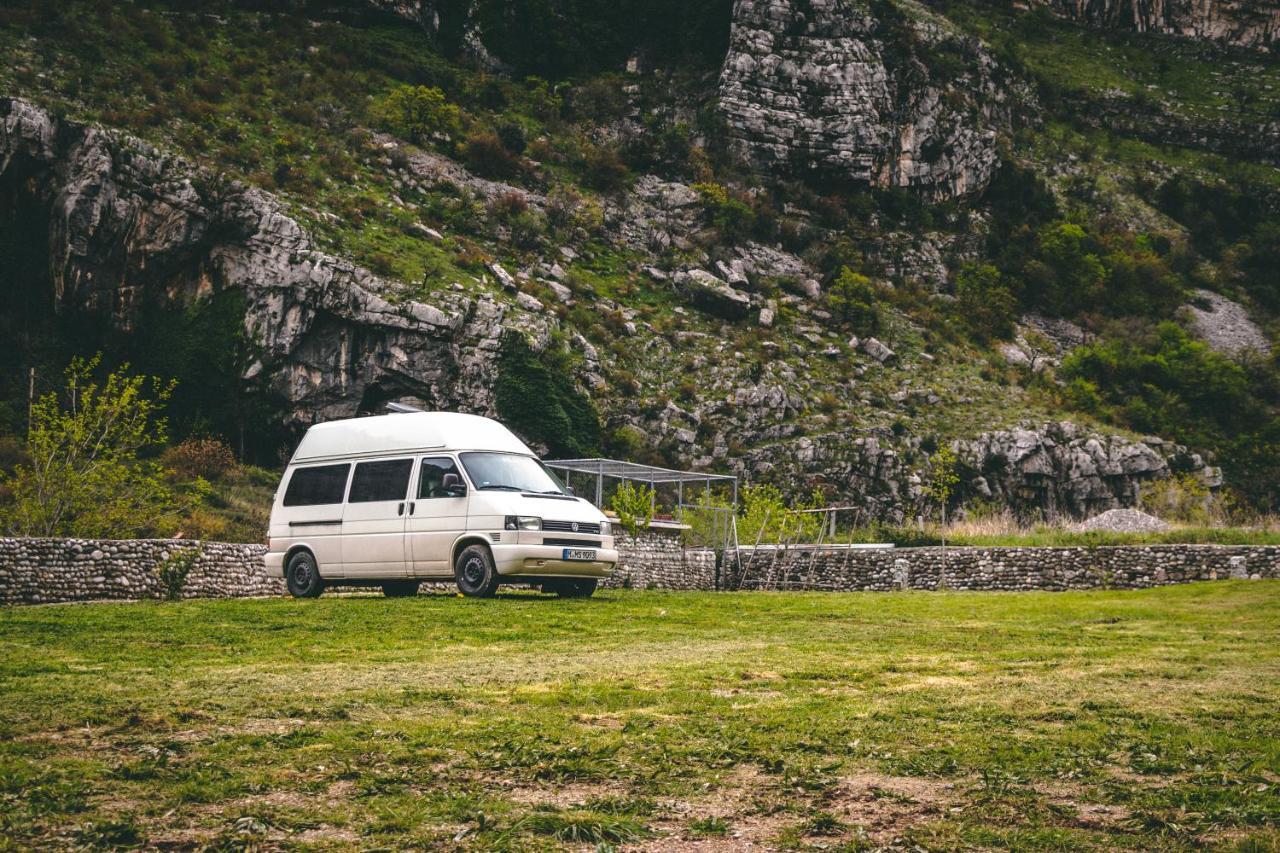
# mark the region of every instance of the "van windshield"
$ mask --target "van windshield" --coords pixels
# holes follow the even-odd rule
[[[550,494],[564,494],[565,490],[560,481],[536,458],[507,453],[489,452],[469,452],[460,454],[461,461],[469,477],[477,489],[505,489]]]

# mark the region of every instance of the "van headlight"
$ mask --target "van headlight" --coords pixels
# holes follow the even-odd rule
[[[542,529],[542,521],[540,517],[524,516],[506,516],[504,527],[508,530],[529,530],[536,531]]]
[[[600,523],[600,534],[603,536],[613,536],[611,522],[606,520]]]

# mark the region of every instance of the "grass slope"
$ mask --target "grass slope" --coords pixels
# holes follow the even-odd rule
[[[0,846],[108,845],[531,848],[588,842],[737,849],[749,841],[785,848],[822,844],[856,850],[896,841],[934,850],[972,847],[1182,849],[1203,845],[1273,850],[1280,841],[1280,584],[1225,582],[1146,591],[1048,594],[686,594],[610,592],[590,601],[567,602],[516,593],[488,602],[433,595],[395,601],[372,597],[45,607],[0,610],[0,798]]]

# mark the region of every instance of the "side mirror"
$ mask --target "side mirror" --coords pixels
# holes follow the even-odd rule
[[[465,485],[461,480],[458,474],[454,473],[446,473],[443,477],[442,486],[447,495],[454,497],[461,497],[466,495],[467,489]]]
[[[568,495],[572,496],[576,496],[576,492],[572,486],[566,486],[566,491]]]

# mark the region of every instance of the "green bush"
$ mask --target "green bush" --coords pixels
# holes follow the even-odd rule
[[[155,572],[162,585],[166,600],[177,600],[181,598],[190,572],[201,556],[202,549],[198,546],[176,549],[156,566]]]
[[[623,481],[615,491],[611,499],[610,506],[618,516],[621,525],[628,535],[633,537],[642,530],[647,528],[653,516],[653,508],[654,490],[651,486],[634,484],[630,481]]]
[[[956,276],[956,292],[960,314],[976,338],[983,341],[991,339],[1006,339],[1012,336],[1018,312],[1018,302],[996,267],[988,264],[968,264]]]
[[[159,417],[160,408],[172,393],[172,384],[129,374],[126,367],[112,373],[100,382],[92,378],[100,363],[100,356],[89,360],[74,358],[67,369],[64,394],[48,393],[33,404],[26,449],[29,461],[18,465],[2,482],[12,501],[0,509],[0,525],[15,536],[70,536],[84,538],[125,538],[166,531],[175,522],[178,500],[165,483],[160,466],[140,458],[140,453],[163,445],[167,437],[165,421]]]
[[[461,132],[462,122],[462,112],[458,106],[449,102],[440,88],[418,85],[400,85],[376,100],[371,110],[375,121],[386,130],[418,144],[426,144],[430,142],[446,142]]]
[[[860,335],[872,335],[880,330],[883,320],[877,301],[876,289],[870,278],[847,267],[843,267],[828,289],[826,298],[828,308],[840,322]]]

